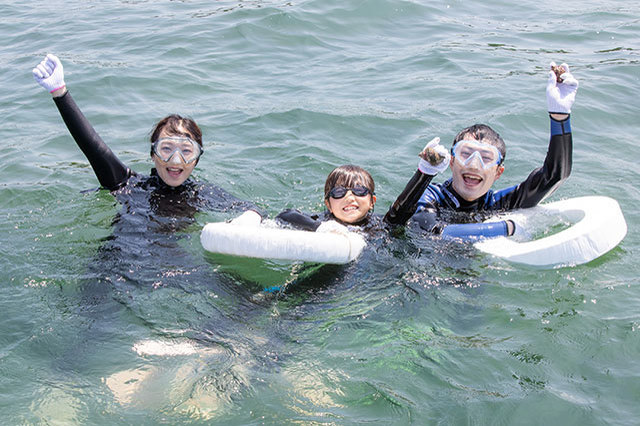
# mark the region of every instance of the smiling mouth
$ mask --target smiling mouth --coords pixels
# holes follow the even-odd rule
[[[183,168],[167,167],[166,169],[169,174],[173,176],[177,176],[181,174],[183,172]]]
[[[472,186],[476,186],[482,183],[483,179],[480,177],[476,175],[468,174],[463,174],[463,180],[466,185]]]
[[[358,210],[358,206],[352,205],[350,205],[343,208],[343,211],[348,212],[352,211],[356,211]]]

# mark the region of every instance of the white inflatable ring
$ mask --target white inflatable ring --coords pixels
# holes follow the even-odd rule
[[[315,232],[268,227],[260,224],[260,218],[256,213],[252,219],[249,211],[229,223],[222,222],[208,223],[201,232],[201,243],[204,249],[210,252],[231,255],[255,258],[313,262],[335,264],[344,264],[356,259],[366,245],[363,235],[352,232],[337,233],[333,232]]]
[[[550,214],[559,214],[576,223],[561,232],[536,240],[525,242],[518,242],[506,237],[483,240],[474,244],[479,250],[505,259],[512,262],[545,267],[571,266],[589,262],[608,252],[619,244],[626,235],[627,226],[618,202],[612,198],[600,196],[587,196],[554,202],[537,207],[499,216],[502,220],[512,218],[518,224],[521,218],[541,213]]]

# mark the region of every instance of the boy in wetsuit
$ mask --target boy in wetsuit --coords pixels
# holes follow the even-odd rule
[[[578,84],[566,64],[556,67],[555,63],[551,63],[546,90],[547,104],[551,122],[551,133],[548,150],[543,166],[535,170],[521,183],[495,192],[491,187],[504,171],[505,145],[501,137],[489,126],[478,124],[462,130],[454,140],[449,164],[453,177],[441,184],[429,184],[436,174],[417,170],[403,193],[422,193],[413,219],[425,230],[438,233],[454,230],[456,226],[447,226],[442,219],[443,213],[462,212],[468,215],[478,212],[494,212],[535,206],[554,191],[570,174],[572,162],[572,137],[570,123],[571,108],[575,100]],[[515,223],[506,221],[500,235],[494,233],[485,236],[512,235],[515,229]],[[386,216],[398,216],[398,210],[394,204]],[[555,69],[562,69],[563,73],[558,76]],[[455,236],[463,236],[453,231]],[[458,228],[462,233],[464,228]]]

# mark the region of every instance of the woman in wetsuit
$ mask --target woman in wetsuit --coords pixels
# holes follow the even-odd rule
[[[119,201],[127,204],[132,194],[141,192],[152,194],[143,202],[152,210],[164,216],[192,217],[194,212],[201,209],[222,210],[241,210],[256,209],[252,204],[237,199],[219,187],[197,184],[190,177],[203,152],[201,130],[193,120],[175,114],[165,117],[154,126],[151,136],[151,157],[155,166],[148,177],[139,175],[123,164],[103,141],[80,110],[67,89],[64,80],[63,66],[55,55],[49,54],[33,71],[34,78],[44,88],[51,93],[63,119],[72,136],[89,161],[102,187],[111,191]]]

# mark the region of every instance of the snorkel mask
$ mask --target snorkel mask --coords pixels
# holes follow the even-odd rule
[[[496,165],[501,165],[503,157],[499,151],[495,146],[485,143],[472,140],[461,140],[454,145],[451,149],[451,154],[460,165],[467,166],[473,163],[474,159],[477,159],[480,163],[483,169],[487,169]]]
[[[165,162],[169,162],[173,156],[177,153],[185,164],[189,164],[195,161],[197,161],[204,151],[202,147],[195,141],[188,137],[182,136],[174,136],[170,137],[164,137],[157,140],[152,144],[152,152]]]

